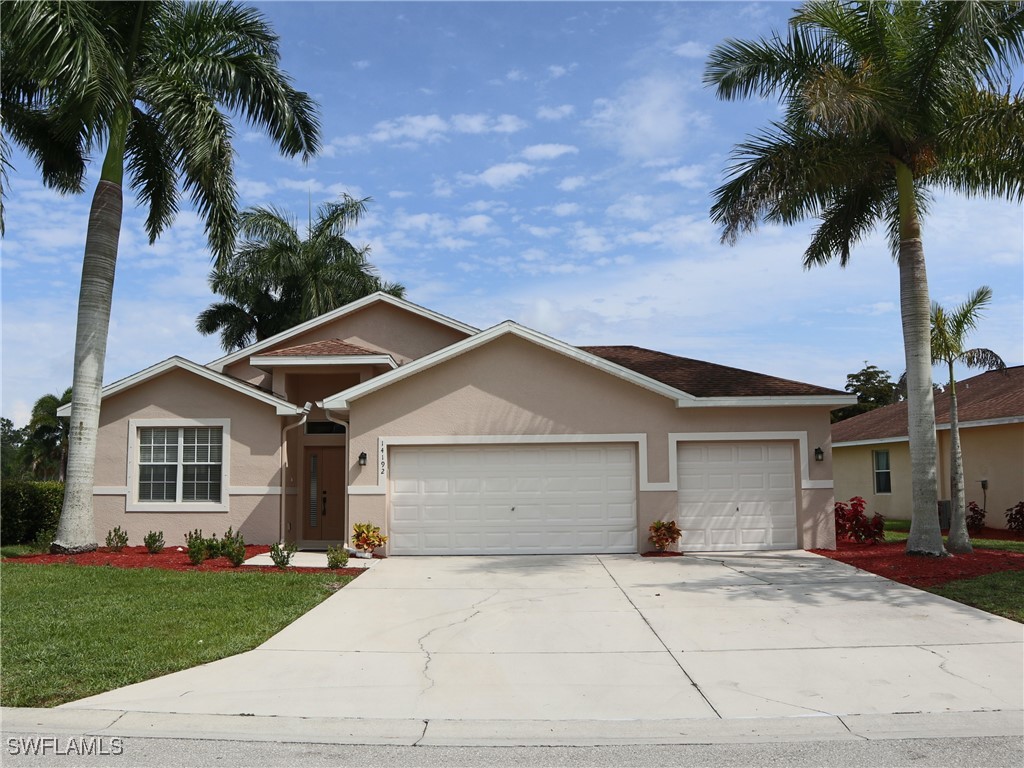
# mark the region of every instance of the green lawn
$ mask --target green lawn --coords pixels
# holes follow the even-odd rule
[[[972,536],[971,543],[974,548],[999,550],[1011,552],[1024,553],[1024,541],[1014,541],[995,539],[976,538]],[[885,542],[905,541],[908,537],[909,521],[886,521],[885,526]],[[895,526],[890,528],[890,524]]]
[[[53,706],[253,649],[352,579],[332,573],[178,572],[164,570],[5,563],[0,566],[0,624],[2,628],[0,705],[26,707]]]
[[[928,589],[928,591],[1000,616],[1024,623],[1024,571],[1007,571],[974,578],[955,581]]]

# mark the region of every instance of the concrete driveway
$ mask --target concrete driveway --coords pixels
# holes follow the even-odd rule
[[[595,721],[766,718],[859,714],[968,712],[1021,709],[1024,696],[1024,633],[1019,625],[805,552],[787,552],[646,559],[629,555],[392,558],[382,562],[252,652],[64,705],[68,709],[316,718],[484,721],[500,720]]]

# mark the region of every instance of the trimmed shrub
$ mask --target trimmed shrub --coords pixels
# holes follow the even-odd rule
[[[849,539],[862,543],[866,542],[879,543],[884,541],[884,517],[877,513],[869,520],[864,511],[867,504],[862,497],[853,497],[848,503],[837,501],[834,506],[836,534],[837,539]]]
[[[290,563],[292,557],[297,550],[296,544],[292,543],[274,543],[271,548],[270,555],[274,565],[281,569],[287,568]]]
[[[239,533],[235,534],[230,526],[228,530],[224,535],[219,544],[219,548],[220,554],[227,558],[234,567],[239,567],[244,561],[246,555],[244,537]]]
[[[349,560],[349,552],[342,546],[328,546],[327,553],[327,562],[328,568],[333,569],[345,568]]]
[[[5,544],[19,544],[34,543],[45,549],[49,547],[56,533],[64,498],[64,484],[59,482],[43,482],[12,480],[5,480],[0,487],[0,539]]]
[[[192,564],[198,566],[206,559],[207,547],[207,541],[201,529],[196,529],[186,534],[187,555]]]
[[[970,501],[968,504],[966,518],[966,528],[972,532],[980,531],[985,525],[986,510],[982,508],[974,501]]]
[[[159,554],[165,548],[165,543],[162,531],[158,532],[150,531],[144,538],[144,544],[147,550],[151,554]]]
[[[105,543],[107,548],[114,552],[121,552],[128,543],[128,534],[117,525],[115,528],[109,531],[106,536]]]
[[[1014,506],[1006,510],[1007,528],[1012,531],[1020,532],[1024,532],[1024,501],[1020,501]]]
[[[665,551],[667,547],[677,542],[681,537],[682,533],[675,520],[669,521],[656,520],[649,527],[650,534],[649,540],[655,547],[659,551]]]

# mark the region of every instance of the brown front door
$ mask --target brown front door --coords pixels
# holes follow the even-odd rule
[[[303,517],[303,541],[342,541],[345,536],[345,501],[346,495],[344,457],[344,449],[340,447],[305,447],[305,487]]]

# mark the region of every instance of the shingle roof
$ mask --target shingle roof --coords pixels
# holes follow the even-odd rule
[[[745,397],[846,395],[847,393],[836,390],[730,367],[677,356],[633,346],[585,346],[580,349],[697,397]]]
[[[1024,417],[1024,366],[1017,366],[1001,371],[991,371],[956,383],[959,423]],[[877,409],[834,424],[831,429],[833,444],[845,442],[904,437],[908,435],[907,403],[905,401]],[[936,424],[949,424],[950,395],[944,392],[934,395]]]
[[[261,356],[269,357],[280,356],[374,356],[386,354],[378,350],[372,350],[345,342],[339,339],[328,339],[288,348],[265,351]]]

